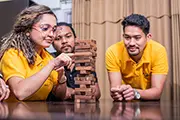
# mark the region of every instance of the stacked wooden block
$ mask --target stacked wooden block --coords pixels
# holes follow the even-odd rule
[[[75,102],[95,102],[96,100],[94,95],[92,94],[95,93],[95,76],[91,73],[95,71],[95,64],[96,52],[97,48],[96,45],[96,41],[94,40],[77,40],[75,43],[75,69],[80,72],[79,73],[75,79],[75,84],[79,85],[79,88],[75,88]]]

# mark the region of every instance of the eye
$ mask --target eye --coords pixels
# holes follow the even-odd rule
[[[136,36],[134,37],[136,40],[140,40],[141,38],[141,36]]]
[[[48,25],[41,25],[40,27],[42,31],[47,31],[48,30],[50,26]]]
[[[69,38],[73,36],[72,35],[68,35],[65,37]]]
[[[129,36],[124,36],[124,39],[129,40],[132,38]]]

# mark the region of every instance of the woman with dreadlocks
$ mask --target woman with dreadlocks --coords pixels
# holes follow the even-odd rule
[[[64,66],[69,66],[72,64],[72,60],[69,56],[65,54],[61,54],[57,57],[53,59],[53,57],[44,49],[51,45],[54,39],[54,34],[56,30],[56,23],[57,19],[54,13],[50,9],[49,7],[42,5],[36,5],[25,9],[18,15],[12,31],[7,35],[3,37],[0,42],[0,59],[1,57],[0,66],[0,70],[6,82],[9,86],[11,91],[10,98],[9,96],[8,101],[24,100],[46,100],[51,90],[52,90],[54,95],[60,99],[62,99],[65,97],[66,89],[65,78],[63,76]],[[60,83],[62,88],[64,87],[64,91],[63,94],[58,94],[58,89]],[[64,86],[61,85],[65,84]]]

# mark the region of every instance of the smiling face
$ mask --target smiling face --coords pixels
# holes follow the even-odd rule
[[[54,48],[58,51],[56,52],[63,53],[70,53],[74,52],[75,40],[75,36],[73,34],[72,29],[71,31],[70,27],[66,26],[58,26],[57,29],[56,34],[56,38],[53,44]]]
[[[144,49],[148,40],[149,37],[151,36],[150,33],[146,35],[143,32],[139,27],[133,26],[126,26],[124,32],[123,36],[124,38],[124,43],[126,47],[127,51],[130,56],[130,57],[134,57],[138,56],[141,57]]]
[[[43,14],[40,20],[32,26],[32,29],[30,33],[30,37],[35,44],[36,48],[46,48],[50,46],[54,40],[56,27],[56,19],[54,15],[48,14]]]

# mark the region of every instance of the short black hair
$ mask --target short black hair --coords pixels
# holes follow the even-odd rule
[[[140,28],[144,33],[146,36],[149,32],[150,28],[150,24],[146,17],[142,15],[138,14],[132,14],[126,17],[125,18],[122,22],[123,23],[121,23],[123,27],[123,31],[125,31],[125,27],[130,26],[136,26]]]
[[[59,22],[58,21],[57,26],[66,26],[70,28],[75,38],[76,38],[76,34],[71,24],[64,22]]]

